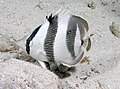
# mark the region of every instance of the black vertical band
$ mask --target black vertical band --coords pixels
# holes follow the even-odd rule
[[[29,55],[30,53],[30,45],[29,47],[30,42],[35,36],[42,25],[41,25],[35,29],[26,41],[26,50]]]
[[[47,18],[50,23],[47,33],[44,44],[44,49],[46,53],[47,57],[49,61],[54,61],[54,49],[53,49],[55,38],[57,33],[58,25],[58,15],[55,15],[53,18],[52,15],[50,15],[48,19],[48,16]]]

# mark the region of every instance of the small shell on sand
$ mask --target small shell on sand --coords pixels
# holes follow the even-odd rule
[[[90,64],[91,61],[89,60],[89,56],[85,56],[80,63],[83,63]]]
[[[88,7],[92,9],[95,9],[96,8],[96,4],[93,2],[92,2],[88,4]]]
[[[115,36],[119,38],[120,38],[120,30],[119,25],[114,22],[113,21],[111,27],[110,25],[110,30],[114,36]]]
[[[104,6],[108,5],[109,4],[107,0],[101,0],[101,5]]]

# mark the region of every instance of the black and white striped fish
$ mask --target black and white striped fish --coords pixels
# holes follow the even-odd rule
[[[90,39],[84,39],[84,37],[86,33],[88,30],[88,25],[86,21],[80,17],[70,14],[66,13],[58,13],[53,16],[52,13],[48,18],[46,15],[47,22],[41,25],[34,30],[30,35],[25,37],[22,39],[18,41],[18,45],[24,50],[32,57],[40,62],[51,62],[55,63],[59,66],[61,64],[69,66],[73,66],[79,62],[80,62],[85,52],[83,51],[91,49],[90,48]]]

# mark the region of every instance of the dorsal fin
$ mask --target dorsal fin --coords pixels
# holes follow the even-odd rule
[[[52,13],[50,16],[46,16],[46,18],[51,24],[54,20],[54,19],[58,18],[58,15],[57,14],[53,16]]]

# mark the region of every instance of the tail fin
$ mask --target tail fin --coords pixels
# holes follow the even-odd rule
[[[16,43],[22,50],[26,52],[26,48],[25,43],[28,36],[27,34],[26,36],[25,36],[21,39],[17,40]]]

